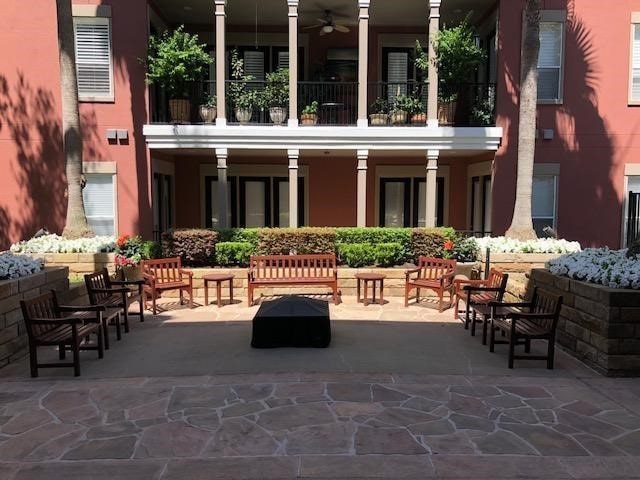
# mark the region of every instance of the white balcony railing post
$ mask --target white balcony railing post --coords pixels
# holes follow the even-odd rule
[[[435,50],[434,43],[437,37],[439,31],[440,11],[441,0],[427,0],[429,8],[429,27],[428,50],[428,77],[429,81],[428,92],[427,117],[427,126],[434,127],[438,127],[438,70],[435,61]]]
[[[367,199],[367,163],[369,154],[369,150],[358,150],[357,153],[357,227],[366,227]]]
[[[215,67],[216,75],[217,118],[216,119],[216,125],[221,126],[226,125],[226,106],[225,57],[225,47],[226,36],[225,31],[226,27],[225,23],[226,19],[225,9],[227,0],[215,0],[216,37],[216,63]]]
[[[297,87],[298,74],[298,0],[287,0],[288,7],[289,43],[289,116],[288,125],[294,127],[298,126],[298,85]]]
[[[289,228],[297,228],[299,215],[298,211],[299,207],[298,202],[298,168],[299,150],[287,150],[289,165]]]
[[[358,0],[359,10],[359,44],[358,95],[358,108],[357,127],[368,127],[367,112],[368,65],[368,57],[369,13],[370,0]]]

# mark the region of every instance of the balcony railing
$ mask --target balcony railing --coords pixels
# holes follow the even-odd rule
[[[314,101],[318,103],[317,125],[354,126],[357,122],[358,82],[314,82],[300,81],[298,85],[298,115],[300,119],[305,106],[311,105]],[[496,86],[491,83],[470,83],[454,88],[447,101],[439,100],[438,105],[439,124],[447,126],[495,126],[495,114]],[[205,123],[200,114],[200,107],[207,95],[214,96],[216,88],[214,81],[203,81],[190,84],[187,89],[186,102],[181,102],[182,118],[176,122],[171,115],[169,100],[161,89],[151,88],[152,104],[151,118],[153,123]],[[368,115],[379,113],[373,105],[377,98],[386,103],[391,111],[401,96],[409,96],[414,98],[418,111],[426,112],[428,97],[428,83],[411,81],[407,82],[372,82],[368,84]],[[227,94],[226,103],[227,122],[231,124],[241,123],[237,116],[234,102],[230,93],[240,83],[229,79],[226,83]],[[274,125],[268,108],[253,107],[249,120],[245,118],[242,123]],[[266,82],[262,81],[246,82],[245,91],[259,95],[264,90]],[[414,125],[424,125],[427,116],[423,115],[415,119]],[[402,124],[411,126],[411,114]],[[390,114],[383,124],[391,125]],[[378,118],[377,126],[382,123]],[[288,106],[284,106],[288,115]]]

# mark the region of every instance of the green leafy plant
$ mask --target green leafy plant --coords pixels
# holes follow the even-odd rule
[[[488,126],[493,124],[494,120],[494,103],[489,99],[485,99],[483,100],[477,99],[472,110],[471,119],[474,125],[484,126]]]
[[[304,115],[317,115],[319,107],[319,102],[314,100],[311,104],[307,105],[303,108],[302,113]]]
[[[267,73],[266,78],[266,85],[260,96],[259,102],[260,102],[262,106],[269,108],[274,107],[285,107],[289,101],[289,69],[285,68],[280,68],[273,72]]]
[[[415,49],[415,53],[414,64],[417,69],[424,74],[424,78],[427,78],[429,65],[428,55],[423,48],[419,40],[416,40]]]
[[[212,59],[205,49],[206,45],[199,43],[198,35],[186,33],[181,25],[174,31],[167,31],[158,36],[150,35],[148,53],[146,63],[146,80],[148,84],[156,84],[166,89],[170,98],[184,98],[188,96],[188,84],[202,79],[206,67],[212,63]]]
[[[448,228],[414,228],[411,233],[412,237],[411,242],[412,255],[414,260],[420,256],[424,256],[438,258],[444,258],[445,254],[445,242],[448,240],[452,241],[455,237],[455,229]]]
[[[216,231],[208,229],[179,229],[175,230],[170,230],[162,234],[162,252],[165,257],[181,257],[183,264],[189,266],[205,266],[213,264],[214,256],[214,249],[218,239],[218,235]]]
[[[461,84],[468,80],[471,75],[485,59],[485,54],[475,41],[473,29],[467,16],[459,25],[451,27],[444,27],[438,33],[434,41],[435,56],[435,62],[438,68],[439,78],[439,95],[442,101],[455,101]]]
[[[358,243],[354,244],[337,244],[338,257],[340,262],[352,268],[357,268],[374,265],[376,261],[376,254],[375,247],[369,244],[363,243]]]
[[[392,242],[390,243],[382,243],[378,244],[374,247],[375,263],[381,267],[390,267],[402,264],[404,260],[404,248],[400,243]]]
[[[398,264],[401,264],[412,257],[411,243],[412,233],[410,228],[369,227],[338,227],[336,230],[336,242],[345,244],[364,243],[371,245],[375,245],[395,243],[401,245],[402,252],[398,259]]]
[[[244,60],[239,55],[237,49],[234,49],[231,54],[231,77],[232,81],[228,87],[228,91],[229,97],[235,108],[243,110],[251,110],[260,104],[258,91],[249,87],[248,83],[254,80],[253,76],[244,73]]]
[[[394,99],[393,108],[394,111],[403,111],[409,113],[412,108],[415,108],[415,99],[408,95],[399,95]]]
[[[454,241],[453,254],[453,258],[460,262],[474,262],[478,260],[480,251],[477,241],[472,237],[465,238],[458,236],[457,240]]]
[[[157,243],[150,241],[145,241],[139,236],[122,235],[116,240],[115,257],[115,263],[117,267],[131,266],[138,265],[143,260],[154,258],[157,254]]]
[[[249,242],[220,242],[215,245],[215,254],[216,264],[222,266],[245,266],[249,264],[250,256],[256,252],[256,246]]]
[[[371,105],[370,110],[372,114],[387,114],[389,111],[389,104],[386,98],[382,97],[377,97]]]
[[[206,107],[213,108],[217,106],[217,98],[215,95],[211,95],[207,93],[204,93],[201,105]]]
[[[303,254],[326,254],[335,252],[336,234],[335,229],[331,228],[311,227],[304,227],[302,228],[269,228],[261,229],[259,235],[259,252],[263,254],[288,254],[292,253]]]

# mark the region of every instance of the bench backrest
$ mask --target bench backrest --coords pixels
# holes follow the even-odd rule
[[[451,260],[421,256],[420,255],[417,266],[421,269],[418,273],[418,278],[423,279],[439,279],[446,275],[454,274],[456,267],[456,260]]]
[[[555,330],[558,323],[563,300],[562,296],[555,295],[545,290],[534,286],[531,302],[531,313],[544,314],[548,315],[549,319],[540,320],[536,320],[536,323],[550,332]]]
[[[183,282],[181,258],[179,257],[170,258],[146,260],[141,262],[142,270],[143,274],[151,275],[154,277],[156,284]]]
[[[496,301],[502,301],[507,285],[509,275],[495,268],[491,268],[489,275],[487,279],[487,286],[490,288],[498,288],[499,292],[495,292],[495,297]]]
[[[249,270],[251,276],[255,279],[299,279],[336,278],[337,275],[336,268],[337,263],[335,254],[319,254],[315,255],[271,255],[251,256]]]
[[[114,294],[111,293],[95,291],[101,289],[106,289],[111,288],[108,271],[106,268],[101,271],[84,275],[85,283],[90,302],[92,304],[99,304],[106,300]]]
[[[25,300],[21,300],[20,303],[27,332],[30,338],[36,339],[59,326],[55,325],[32,324],[31,319],[37,318],[50,319],[60,318],[58,305],[56,297],[53,292],[48,292],[31,299]]]

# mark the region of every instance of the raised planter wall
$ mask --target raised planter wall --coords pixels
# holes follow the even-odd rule
[[[70,274],[81,275],[94,272],[102,269],[106,267],[111,271],[115,271],[114,257],[114,253],[48,253],[46,254],[27,254],[32,257],[42,259],[46,267],[68,267]]]
[[[613,289],[554,275],[543,269],[532,270],[530,277],[531,286],[538,286],[563,297],[563,306],[559,323],[557,341],[565,349],[595,369],[609,376],[640,376],[640,291],[634,290]]]
[[[31,298],[53,289],[64,295],[68,291],[69,285],[68,276],[70,271],[65,267],[45,267],[44,271],[17,279],[0,281],[0,367],[12,362],[26,354],[27,336],[20,307],[20,300]]]

